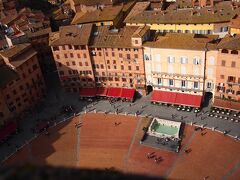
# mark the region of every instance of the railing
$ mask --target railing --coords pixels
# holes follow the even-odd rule
[[[197,92],[201,92],[204,91],[200,89],[188,88],[177,87],[171,86],[165,86],[157,84],[152,84],[153,87],[164,88],[177,90],[184,91],[192,91]]]
[[[152,75],[156,75],[155,74],[159,75],[172,76],[170,77],[177,76],[183,77],[186,78],[190,78],[188,77],[193,78],[202,78],[203,80],[204,76],[200,76],[187,74],[185,74],[187,75],[174,73],[170,74],[172,73],[160,72],[152,71]]]

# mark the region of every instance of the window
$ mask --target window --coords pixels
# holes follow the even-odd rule
[[[79,46],[75,45],[74,44],[74,48],[75,50],[79,50],[80,49]]]
[[[113,64],[116,64],[116,60],[113,60]]]
[[[175,61],[175,57],[171,56],[168,56],[167,59],[168,63],[174,63]]]
[[[63,55],[65,56],[63,57],[68,58],[68,55],[66,54]]]
[[[150,55],[148,54],[144,54],[144,60],[146,60],[146,61],[150,60]]]
[[[127,54],[127,59],[130,60],[130,54]]]
[[[121,70],[124,70],[124,66],[122,64],[121,66]]]
[[[211,82],[207,82],[207,88],[211,89],[212,87],[212,83]]]
[[[208,70],[208,76],[211,77],[213,76],[213,70],[214,69],[210,68]]]
[[[66,65],[69,66],[70,66],[69,62],[66,62]]]
[[[62,49],[63,50],[65,50],[65,46],[63,44]]]
[[[174,83],[173,79],[169,79],[169,86],[173,86],[174,84]]]
[[[110,64],[110,60],[107,60],[107,64]]]
[[[231,62],[231,67],[236,67],[236,62],[234,61]]]
[[[187,73],[187,68],[185,66],[181,66],[181,74],[186,75]]]
[[[155,68],[157,69],[154,69],[158,72],[161,72],[161,68],[160,64],[157,64]]]
[[[214,65],[215,63],[215,58],[211,56],[209,59],[209,65]]]
[[[181,64],[187,64],[187,57],[181,57],[180,60]]]
[[[138,44],[138,40],[135,40],[135,44]]]
[[[76,57],[81,58],[81,55],[79,54],[76,55],[78,56]]]
[[[128,70],[131,70],[131,66],[128,66]]]
[[[56,45],[54,48],[53,46],[53,51],[58,51],[59,49],[58,45],[57,47]]]
[[[104,69],[104,65],[102,64],[100,65],[101,69]]]
[[[237,50],[233,50],[232,49],[231,54],[238,54],[238,51]]]
[[[186,81],[184,80],[181,81],[181,86],[182,88],[186,88]]]
[[[68,49],[72,49],[72,46],[70,45],[68,45]]]
[[[112,51],[112,57],[116,56],[115,55],[114,51],[113,53]]]
[[[76,65],[75,61],[72,61],[72,65],[76,66],[74,65]]]
[[[199,87],[199,82],[194,82],[193,87],[194,89],[198,89]]]
[[[108,52],[105,52],[105,55],[108,56]]]
[[[85,66],[88,66],[88,62],[85,62]]]
[[[81,44],[81,49],[84,50],[86,49],[86,46],[82,45]]]
[[[60,59],[60,57],[57,53],[56,58],[56,59]]]
[[[220,75],[220,78],[223,79],[224,79],[224,75]]]
[[[136,71],[139,71],[139,66],[136,66]]]
[[[70,71],[69,69],[68,72],[71,76],[72,72],[71,69]]]
[[[193,60],[193,64],[197,65],[201,64],[201,61],[199,57],[194,57]]]
[[[225,66],[226,62],[225,60],[222,60],[221,65],[224,66]]]
[[[228,50],[224,49],[222,49],[221,53],[228,53]]]
[[[162,79],[161,78],[157,78],[157,81],[158,85],[162,85]]]
[[[102,53],[100,52],[97,53],[99,54],[97,55],[102,56]]]
[[[137,59],[138,59],[138,54],[134,54],[134,58]]]
[[[82,62],[79,62],[79,66],[82,66]]]
[[[84,52],[83,57],[86,58],[87,58],[87,56]]]
[[[73,58],[74,57],[72,52],[71,54],[70,52],[70,57]]]
[[[123,57],[121,53],[119,53],[119,58],[122,58]]]
[[[155,57],[157,62],[160,62],[160,54],[156,54],[156,56]]]
[[[227,27],[222,27],[220,28],[220,32],[227,32],[228,31],[228,27],[226,26]]]

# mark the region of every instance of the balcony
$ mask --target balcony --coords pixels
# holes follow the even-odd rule
[[[165,86],[156,84],[152,84],[152,86],[156,88],[157,87],[158,88],[162,88],[171,89],[179,91],[187,91],[198,92],[202,92],[203,90],[191,88],[182,88],[171,86]]]
[[[202,79],[205,77],[203,76],[199,76],[187,74],[186,75],[174,73],[172,74],[164,72],[160,72],[152,71],[152,75],[156,75],[167,76],[174,77],[178,76],[176,77],[187,78],[195,78]]]

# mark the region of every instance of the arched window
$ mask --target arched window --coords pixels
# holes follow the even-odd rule
[[[222,49],[222,51],[220,52],[224,53],[228,53],[228,50],[226,49]]]
[[[233,50],[232,49],[231,54],[238,54],[238,51],[237,50]]]

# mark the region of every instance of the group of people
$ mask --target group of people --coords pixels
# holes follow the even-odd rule
[[[146,155],[147,159],[154,159],[154,162],[158,164],[162,161],[163,161],[162,157],[160,156],[158,156],[154,153],[156,152],[150,152],[152,153],[147,153],[147,157]]]

